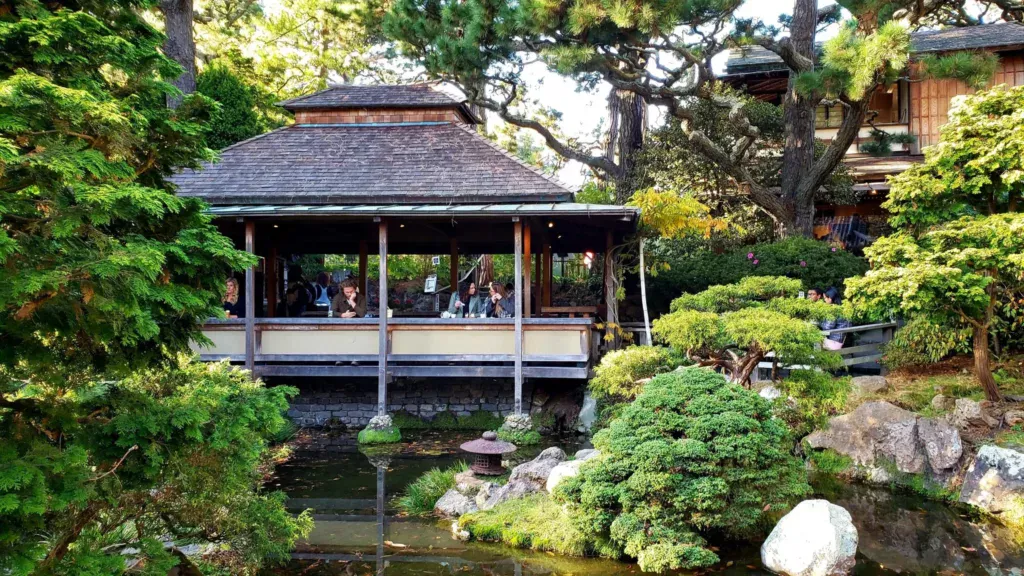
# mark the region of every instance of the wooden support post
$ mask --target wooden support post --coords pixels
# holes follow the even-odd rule
[[[514,318],[514,413],[518,415],[522,414],[522,386],[523,382],[522,367],[523,354],[522,299],[523,292],[522,287],[522,268],[523,260],[522,256],[523,226],[518,218],[514,218],[514,265],[515,305],[516,311]]]
[[[267,262],[267,297],[268,303],[267,316],[272,318],[276,316],[276,310],[278,298],[278,289],[280,280],[278,270],[278,253],[276,247],[272,247],[269,252],[269,256]]]
[[[388,230],[386,221],[382,219],[377,219],[379,223],[378,227],[379,237],[379,338],[378,365],[378,406],[377,412],[380,417],[387,414],[387,355],[388,351],[387,322],[388,297],[387,272],[387,236]]]
[[[367,283],[368,265],[368,243],[364,240],[360,240],[359,245],[358,268],[358,288],[363,297],[367,297],[369,292]]]
[[[523,223],[523,254],[522,258],[523,268],[523,298],[522,317],[526,318],[530,318],[532,314],[531,308],[532,294],[531,261],[531,227],[529,221]]]
[[[553,264],[552,249],[550,243],[545,242],[543,249],[543,283],[544,285],[542,306],[552,306],[552,290]]]
[[[459,278],[459,255],[457,238],[453,237],[450,240],[450,283],[452,294],[457,294],[459,290],[458,284]]]
[[[605,323],[606,327],[606,334],[605,338],[609,349],[617,349],[619,340],[617,331],[619,327],[618,311],[616,289],[616,280],[614,252],[614,237],[612,231],[608,230],[606,234],[606,245],[604,259],[604,295],[606,307]]]
[[[541,316],[540,308],[542,304],[544,291],[543,278],[544,278],[542,265],[543,259],[539,253],[534,259],[534,280],[537,286],[537,293],[534,299],[533,313],[537,316]]]
[[[245,368],[251,372],[254,368],[255,344],[255,300],[256,296],[255,283],[255,265],[247,268],[245,274]],[[255,242],[255,222],[248,219],[245,223],[245,250],[250,254],[254,254]]]

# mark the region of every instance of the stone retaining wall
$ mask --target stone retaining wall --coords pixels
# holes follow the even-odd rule
[[[404,411],[428,419],[441,412],[448,411],[464,416],[482,409],[502,417],[513,412],[514,386],[512,379],[411,379],[401,378],[388,385],[388,412]],[[328,423],[340,423],[350,427],[363,427],[376,414],[377,380],[369,378],[345,379],[320,379],[305,378],[284,382],[270,382],[274,384],[288,384],[299,388],[300,394],[292,399],[288,415],[297,424],[304,427],[322,426]],[[523,403],[526,410],[532,405],[534,387],[529,383],[523,383]]]

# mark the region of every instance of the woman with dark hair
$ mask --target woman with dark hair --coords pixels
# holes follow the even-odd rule
[[[470,282],[463,293],[453,292],[448,307],[448,312],[454,317],[463,317],[468,314],[471,317],[477,316],[483,312],[483,307],[478,294],[475,282]]]
[[[845,333],[830,333],[824,338],[823,347],[828,350],[838,350],[843,347],[845,339]],[[823,331],[832,330],[851,327],[850,321],[844,318],[838,317],[834,320],[824,320],[820,326]],[[833,286],[824,291],[822,298],[827,304],[839,306],[841,302],[841,297],[838,290]]]
[[[509,298],[504,286],[497,282],[491,282],[490,298],[486,301],[487,309],[486,316],[494,318],[511,318],[515,316],[515,307],[513,299]]]

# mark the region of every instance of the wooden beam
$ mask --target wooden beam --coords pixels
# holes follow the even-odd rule
[[[459,278],[459,254],[457,237],[450,237],[450,283],[452,294],[457,294],[459,290],[458,284]],[[445,308],[442,302],[441,309]]]
[[[530,318],[532,314],[531,307],[532,294],[531,275],[531,227],[529,221],[523,223],[523,244],[522,267],[523,279],[522,318]]]
[[[386,415],[387,409],[387,345],[388,341],[387,326],[387,310],[388,294],[387,271],[388,233],[387,220],[380,219],[378,224],[379,242],[379,318],[378,324],[379,328],[378,345],[378,402],[377,413],[381,416]]]
[[[543,301],[542,306],[552,306],[552,289],[553,267],[553,259],[551,246],[549,242],[545,242],[543,249],[543,282],[544,286],[543,293]]]
[[[359,246],[358,269],[358,284],[359,290],[364,297],[367,297],[369,292],[367,283],[368,263],[368,243],[364,240],[359,240]]]
[[[255,345],[255,265],[247,267],[245,274],[245,290],[246,294],[245,309],[245,369],[252,371],[254,367]],[[255,222],[249,219],[245,224],[245,248],[247,253],[254,254],[255,242]]]
[[[276,247],[271,247],[267,263],[267,292],[268,308],[266,316],[271,318],[275,317],[278,298],[278,286],[280,281],[278,271],[278,252]]]
[[[522,414],[523,354],[523,334],[522,319],[523,315],[522,300],[522,269],[523,259],[522,254],[523,226],[519,219],[514,218],[514,262],[515,304],[516,312],[514,318],[514,353],[515,357],[514,366],[514,414]]]

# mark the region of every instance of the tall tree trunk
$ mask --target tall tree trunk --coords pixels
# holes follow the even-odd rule
[[[796,89],[797,71],[791,71],[783,104],[785,141],[782,161],[781,192],[793,228],[784,230],[784,234],[812,236],[814,210],[813,196],[809,199],[801,198],[798,189],[801,178],[809,172],[814,163],[815,101],[799,94]],[[790,40],[794,49],[800,54],[811,60],[815,60],[814,43],[817,24],[817,0],[795,0],[790,33]]]
[[[185,96],[196,91],[196,51],[193,32],[193,0],[160,0],[160,8],[164,15],[166,40],[164,46],[165,55],[179,63],[184,69],[182,74],[172,82]],[[176,96],[167,96],[167,105],[171,108],[177,108],[184,98]]]
[[[987,401],[1000,401],[1003,399],[993,376],[991,366],[989,346],[989,333],[987,325],[985,326],[975,326],[973,330],[973,350],[975,370],[976,376],[980,383],[985,393]]]
[[[610,108],[616,112],[617,122],[613,123],[616,130],[614,146],[619,172],[616,182],[616,204],[625,204],[632,194],[634,185],[633,172],[635,165],[636,155],[643,146],[647,129],[646,102],[642,96],[627,90],[614,90],[612,99],[614,104],[610,102]]]
[[[494,271],[493,256],[489,254],[482,255],[477,284],[478,291],[483,291],[489,283],[494,281]]]

